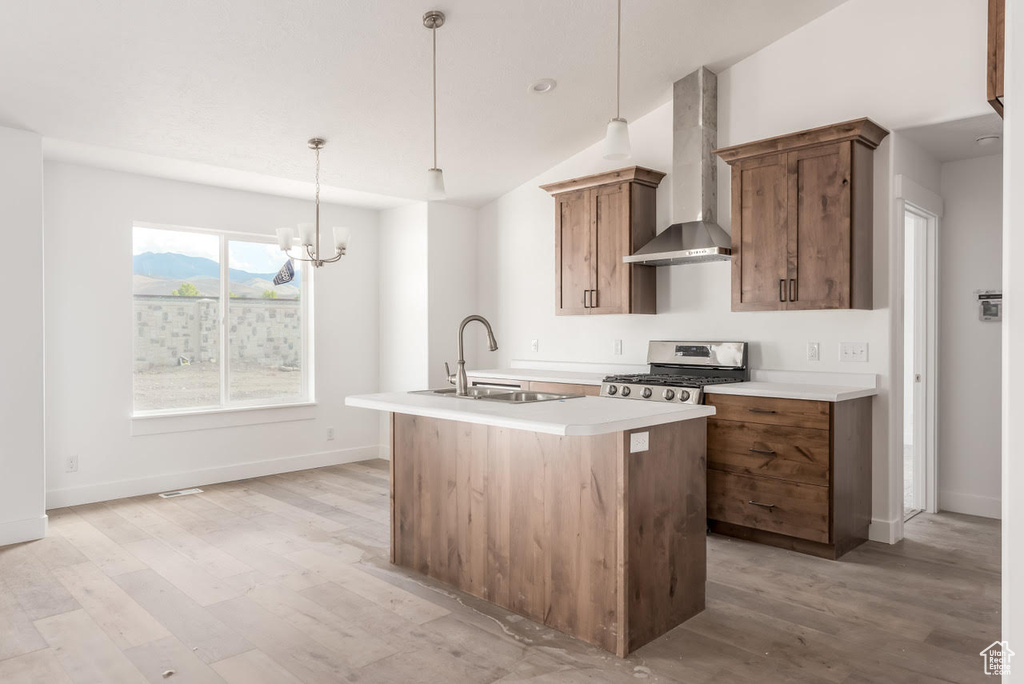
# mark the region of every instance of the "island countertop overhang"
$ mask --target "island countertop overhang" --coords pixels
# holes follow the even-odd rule
[[[590,396],[554,401],[512,405],[480,399],[461,399],[404,392],[348,396],[345,401],[347,406],[550,434],[566,436],[590,436],[627,431],[676,422],[710,417],[716,413],[713,406],[659,403]]]

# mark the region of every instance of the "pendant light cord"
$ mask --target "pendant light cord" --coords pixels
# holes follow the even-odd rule
[[[437,169],[437,91],[436,68],[436,25],[432,27],[433,59],[432,63],[433,83],[433,168]]]
[[[620,90],[621,68],[621,0],[617,0],[617,54],[616,77],[616,119],[621,118],[620,113]]]
[[[315,259],[319,259],[320,233],[320,147],[314,148],[315,156],[315,210],[316,232]]]

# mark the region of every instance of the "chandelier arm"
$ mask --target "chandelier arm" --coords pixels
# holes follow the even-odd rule
[[[291,255],[290,249],[285,252],[289,259],[297,261],[308,262],[312,262],[316,259]]]
[[[337,252],[335,256],[331,258],[327,258],[319,260],[322,263],[334,263],[340,260],[345,254],[344,250],[339,252]]]

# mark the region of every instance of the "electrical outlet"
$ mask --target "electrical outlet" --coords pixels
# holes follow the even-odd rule
[[[613,340],[612,351],[613,355],[622,355],[622,340],[620,339]]]
[[[66,458],[65,467],[65,472],[69,473],[73,473],[78,472],[79,466],[79,458],[77,454],[71,455]]]
[[[814,362],[820,361],[820,343],[816,342],[809,342],[807,346],[807,360]]]
[[[844,362],[868,362],[868,344],[864,342],[851,343],[847,342],[845,343],[840,343],[839,361]]]
[[[530,347],[532,352],[538,352],[539,350],[539,340],[535,339],[534,338],[531,342]]]
[[[649,448],[649,434],[648,430],[643,432],[631,433],[630,438],[630,453],[646,452]]]
[[[326,432],[327,436],[327,441],[333,441],[335,438],[335,428],[331,427],[329,427]]]

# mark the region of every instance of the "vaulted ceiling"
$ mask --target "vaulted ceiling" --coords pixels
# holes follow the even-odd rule
[[[334,187],[403,198],[422,198],[424,171],[431,165],[430,34],[420,19],[428,8],[445,10],[449,21],[438,31],[439,157],[452,201],[479,206],[601,138],[614,109],[615,0],[417,0],[91,0],[5,3],[0,30],[0,124],[37,131],[48,139],[48,150],[74,149],[76,158],[134,156],[136,170],[146,172],[147,155],[295,181],[309,181],[313,159],[304,142],[315,134],[329,139],[323,158],[324,182]],[[671,82],[703,64],[720,71],[840,4],[842,0],[623,0],[622,114],[632,120],[670,99]],[[543,96],[529,92],[530,84],[543,77],[557,80],[557,88]],[[393,200],[365,195],[365,204],[385,206]]]

